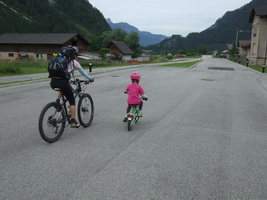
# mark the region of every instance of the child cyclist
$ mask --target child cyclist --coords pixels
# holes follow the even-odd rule
[[[127,113],[129,113],[131,109],[132,106],[134,106],[138,105],[138,116],[142,118],[142,114],[143,102],[141,99],[147,100],[148,99],[142,87],[142,86],[139,85],[139,82],[141,77],[139,73],[137,72],[132,72],[130,76],[130,78],[132,81],[132,83],[127,86],[125,93],[129,94],[128,95],[128,99],[127,100],[128,106],[126,110],[126,115],[124,119],[123,118],[123,122],[126,122],[127,120]]]

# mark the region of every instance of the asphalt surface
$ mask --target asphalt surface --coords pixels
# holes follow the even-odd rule
[[[95,105],[95,115],[92,125],[88,128],[71,129],[67,126],[60,140],[52,144],[45,143],[38,133],[38,118],[42,108],[49,102],[55,100],[56,93],[50,89],[48,80],[13,85],[0,88],[0,195],[0,199],[55,199],[129,200],[226,199],[267,199],[267,133],[267,100],[266,75],[251,70],[243,66],[224,59],[216,59],[204,58],[203,62],[190,69],[149,65],[133,67],[142,74],[141,83],[149,99],[144,105],[144,115],[130,132],[122,121],[126,107],[126,96],[123,92],[129,82],[129,76],[133,68],[95,73],[95,82],[88,86],[87,91],[92,95]]]

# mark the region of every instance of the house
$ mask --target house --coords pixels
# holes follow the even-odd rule
[[[114,59],[120,59],[126,61],[130,61],[132,59],[133,51],[123,42],[117,41],[113,41],[108,45],[109,51],[110,49],[110,54],[114,57],[116,58]]]
[[[251,65],[261,65],[266,64],[267,48],[267,4],[265,5],[260,5],[253,8],[250,15],[249,22],[252,23],[251,47],[249,61]]]
[[[31,33],[29,34],[4,34],[0,35],[0,60],[13,60],[22,59],[41,60],[48,61],[53,55],[53,53],[57,53],[61,47],[70,45],[78,47],[80,51],[86,50],[89,46],[89,42],[76,33]]]

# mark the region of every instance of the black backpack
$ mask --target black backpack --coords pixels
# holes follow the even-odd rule
[[[69,46],[66,47],[62,47],[58,56],[52,58],[48,64],[48,70],[50,79],[51,78],[58,78],[67,79],[69,80],[71,78],[70,73],[67,72],[68,64],[73,58],[74,60],[75,50],[73,47]]]
[[[48,67],[49,77],[52,78],[66,79],[69,80],[71,78],[70,73],[67,72],[68,66],[69,61],[70,63],[70,59],[66,58],[65,56],[59,55],[57,56],[52,58],[48,64]]]

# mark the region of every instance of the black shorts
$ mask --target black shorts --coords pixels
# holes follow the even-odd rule
[[[52,79],[50,83],[52,89],[57,88],[59,88],[62,93],[67,99],[69,101],[70,105],[75,105],[75,100],[73,92],[69,82],[69,80],[61,79]]]

